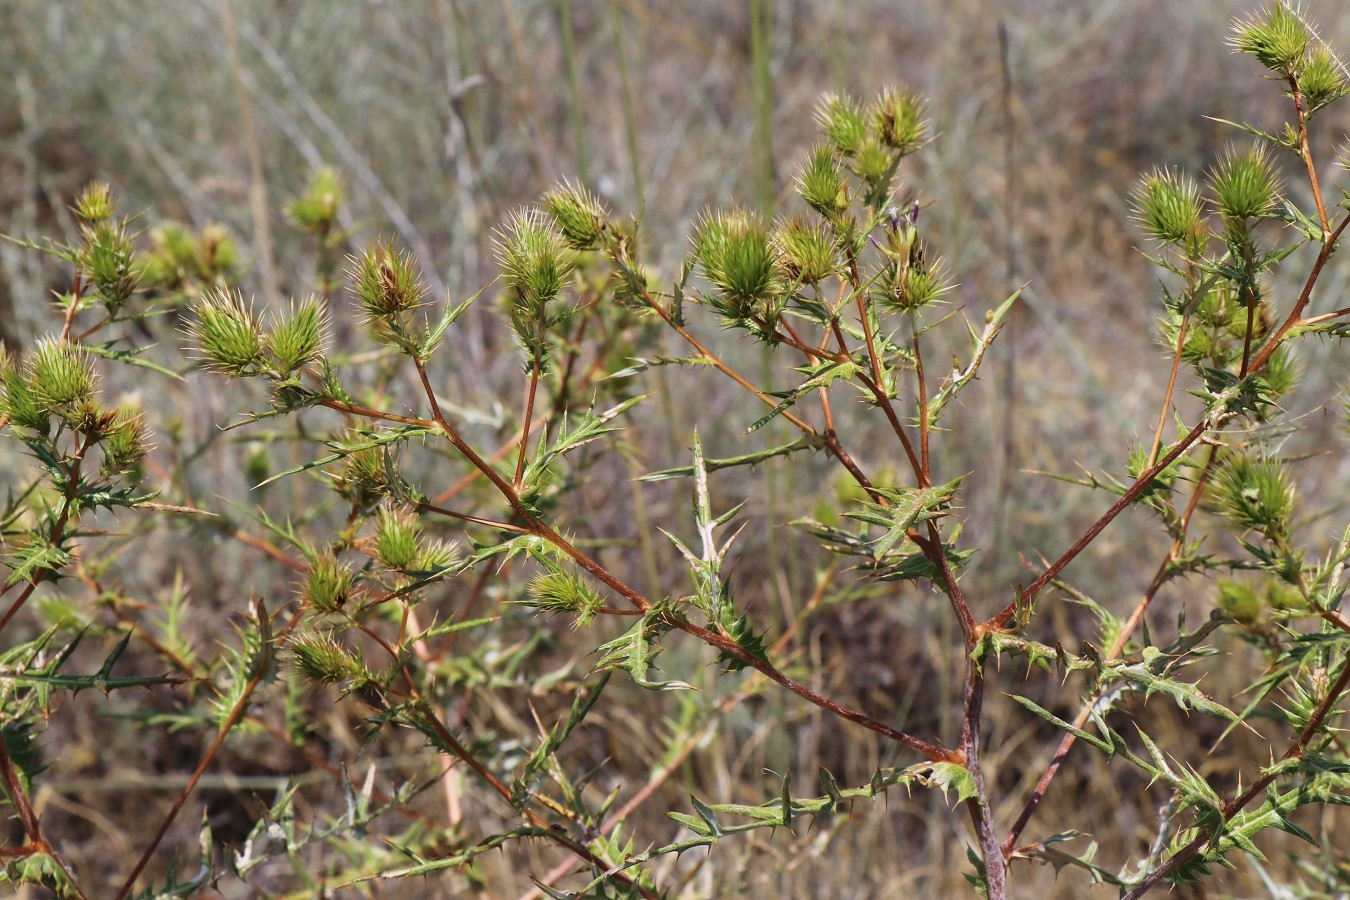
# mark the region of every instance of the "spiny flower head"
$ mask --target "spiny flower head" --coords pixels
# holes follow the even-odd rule
[[[698,227],[694,239],[696,259],[708,280],[718,288],[731,314],[741,316],[750,314],[755,304],[774,295],[779,288],[777,256],[771,245],[768,228],[761,217],[745,208],[706,214]]]
[[[608,224],[607,212],[595,197],[583,188],[565,181],[547,192],[541,197],[541,202],[570,246],[577,250],[590,250],[595,248]]]
[[[70,408],[93,398],[95,379],[91,357],[87,351],[66,341],[45,338],[40,341],[28,363],[28,386],[39,407],[47,413]]]
[[[869,132],[867,118],[859,104],[852,98],[846,95],[830,93],[825,95],[817,106],[816,115],[817,122],[825,136],[839,153],[851,157],[857,155],[863,147]]]
[[[369,321],[377,323],[388,323],[400,314],[416,310],[423,301],[428,290],[421,279],[415,261],[409,253],[396,251],[387,243],[375,242],[366,248],[359,258],[351,258],[350,274],[354,291]]]
[[[420,548],[418,540],[422,524],[415,516],[385,507],[380,510],[377,520],[375,538],[375,545],[378,558],[383,565],[391,569],[403,569],[411,567],[418,560]]]
[[[210,368],[233,377],[241,377],[259,374],[259,365],[263,358],[263,337],[261,327],[251,305],[246,305],[241,294],[234,290],[211,288],[202,294],[195,308],[196,316],[187,326],[187,330]]]
[[[316,298],[311,297],[298,303],[292,303],[288,313],[280,317],[266,337],[265,342],[276,361],[279,373],[284,377],[306,366],[323,354],[323,340],[327,323]]]
[[[780,264],[790,279],[803,284],[814,285],[835,273],[839,266],[836,240],[819,223],[809,223],[798,216],[779,220],[771,235],[772,244],[778,255]]]
[[[115,205],[112,200],[109,186],[105,183],[96,182],[88,184],[78,197],[72,207],[72,211],[87,225],[93,225],[111,219],[115,212]]]
[[[834,222],[849,209],[851,200],[847,181],[836,150],[828,144],[822,143],[816,145],[809,153],[807,160],[795,180],[795,186],[798,193],[809,205],[829,221]]]
[[[352,574],[350,569],[336,558],[331,552],[325,551],[313,560],[303,590],[303,598],[307,606],[324,613],[334,613],[341,609],[347,599],[352,586]]]
[[[344,188],[341,177],[336,170],[323,166],[313,172],[302,194],[285,207],[287,215],[301,230],[318,235],[326,234],[332,229],[344,198]]]
[[[1255,144],[1245,149],[1230,148],[1210,175],[1210,184],[1218,206],[1226,221],[1233,223],[1269,216],[1275,210],[1280,198],[1280,183],[1265,145]]]
[[[1179,246],[1188,259],[1198,259],[1203,252],[1207,232],[1198,188],[1194,181],[1176,173],[1164,170],[1155,170],[1141,180],[1134,193],[1135,213],[1138,220],[1151,237],[1163,244]]]
[[[1312,32],[1297,10],[1281,0],[1277,0],[1263,11],[1233,22],[1229,42],[1234,51],[1255,56],[1261,64],[1271,71],[1284,76],[1294,75],[1314,37]]]
[[[364,680],[368,675],[360,659],[330,634],[311,634],[299,634],[287,643],[286,652],[301,675],[314,682],[326,684],[343,684],[353,681]]]
[[[495,240],[496,253],[503,277],[516,294],[517,306],[525,310],[541,311],[544,305],[557,296],[575,270],[576,260],[564,236],[539,207],[526,207],[513,213]]]
[[[1287,538],[1292,527],[1295,495],[1295,485],[1280,460],[1249,454],[1238,454],[1225,463],[1218,474],[1215,484],[1215,498],[1222,514],[1238,527],[1259,532],[1269,540],[1278,541]]]
[[[870,112],[874,128],[883,144],[902,155],[910,154],[925,144],[928,123],[926,118],[922,99],[917,95],[896,87],[891,87],[882,91],[871,105]]]

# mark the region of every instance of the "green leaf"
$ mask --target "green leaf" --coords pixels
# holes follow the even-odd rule
[[[79,344],[83,349],[97,356],[150,370],[182,382],[183,377],[180,373],[173,371],[150,360],[141,358],[141,354],[149,350],[154,345],[129,349],[115,349],[116,341],[111,341],[100,344],[88,343]]]
[[[55,572],[64,567],[71,559],[70,554],[59,547],[44,543],[34,543],[20,549],[16,556],[5,563],[13,569],[5,582],[6,587],[23,582],[35,582],[49,573]]]
[[[965,368],[955,367],[940,384],[937,391],[928,402],[928,415],[930,426],[935,425],[946,407],[960,392],[974,380],[989,348],[1004,326],[1013,307],[1025,289],[1025,285],[1008,296],[998,307],[988,313],[983,331],[978,334],[968,326],[972,343],[972,355]]]
[[[456,306],[451,306],[447,303],[446,309],[435,325],[425,331],[418,345],[418,358],[425,365],[430,359],[442,340],[448,328],[473,304],[492,282],[489,282]]]
[[[651,690],[694,690],[694,686],[682,681],[658,681],[649,679],[647,675],[653,660],[661,649],[655,642],[670,627],[659,618],[661,614],[657,606],[653,606],[642,618],[625,633],[599,647],[600,659],[595,668],[600,671],[619,668],[626,669],[638,686]]]
[[[737,456],[718,459],[705,458],[703,462],[707,473],[725,469],[746,466],[752,467],[757,464],[781,456],[789,456],[804,450],[818,450],[826,445],[824,435],[811,435],[782,445]],[[696,473],[693,465],[660,470],[643,475],[640,480],[647,482],[656,482],[673,479],[691,477]]]
[[[659,356],[651,358],[635,357],[631,359],[631,365],[606,376],[606,380],[611,380],[631,377],[651,369],[668,366],[695,366],[702,365],[709,366],[713,364],[712,360],[702,356],[694,357],[668,357]]]
[[[646,399],[648,395],[640,395],[628,399],[604,411],[596,413],[593,407],[587,410],[579,422],[569,428],[570,422],[565,418],[557,436],[549,447],[531,462],[531,469],[544,470],[557,459],[608,434],[620,430],[619,426],[613,423],[621,416]]]
[[[978,790],[974,778],[966,767],[952,762],[941,762],[933,763],[925,762],[907,769],[907,774],[912,775],[916,782],[924,786],[939,789],[950,799],[949,791],[955,789],[958,803],[974,800],[978,800]]]
[[[878,492],[890,502],[886,506],[864,500],[862,510],[848,513],[848,517],[886,529],[885,533],[873,542],[873,555],[878,561],[887,556],[895,546],[907,540],[907,533],[919,523],[939,518],[947,514],[956,490],[965,478],[963,476],[945,484],[927,488],[877,488]]]
[[[833,382],[840,379],[847,379],[863,369],[851,360],[844,362],[828,360],[807,368],[810,376],[791,391],[786,393],[785,398],[767,414],[755,421],[744,430],[748,434],[757,431],[791,408],[802,398],[819,389],[827,387]]]
[[[462,621],[448,621],[439,625],[432,626],[419,633],[414,635],[407,639],[407,643],[415,643],[475,628],[501,620],[501,616],[491,616]]]
[[[1203,693],[1196,684],[1176,679],[1166,675],[1154,674],[1148,661],[1132,665],[1120,663],[1109,666],[1110,673],[1124,679],[1134,687],[1143,689],[1147,697],[1159,692],[1172,698],[1181,710],[1194,710],[1230,721],[1238,721],[1239,716]]]
[[[390,446],[417,437],[439,433],[438,429],[412,425],[399,425],[394,427],[372,430],[362,429],[349,433],[357,436],[342,440],[322,439],[321,443],[333,449],[334,453],[275,474],[253,487],[260,488],[288,476],[330,464],[357,453]]]

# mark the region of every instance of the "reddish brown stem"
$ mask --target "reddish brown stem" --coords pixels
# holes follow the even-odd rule
[[[1343,660],[1341,673],[1298,737],[1280,759],[1281,762],[1301,757],[1312,739],[1316,736],[1327,716],[1345,692],[1350,682],[1350,660]],[[1216,826],[1203,829],[1198,836],[1151,873],[1138,885],[1125,895],[1121,900],[1137,900],[1177,869],[1195,857],[1213,838]],[[1239,796],[1224,805],[1221,819],[1225,824],[1257,797],[1262,795],[1278,776],[1278,771],[1273,771],[1257,779]],[[1267,769],[1278,770],[1278,765],[1271,765]]]
[[[1290,75],[1287,79],[1295,108],[1300,146],[1300,155],[1305,164],[1309,183],[1318,211],[1324,245],[1330,232],[1329,220],[1315,165],[1311,153],[1307,123],[1308,116],[1305,100],[1296,75]]]
[[[916,405],[919,416],[920,444],[920,457],[923,481],[931,486],[932,478],[929,448],[930,429],[927,391],[919,338],[913,315],[911,315],[910,320],[918,390]]]
[[[1152,444],[1145,468],[1150,468],[1156,464],[1158,453],[1160,452],[1163,433],[1165,428],[1178,375],[1189,324],[1189,315],[1183,315],[1178,332],[1177,343],[1172,362],[1169,378]]]
[[[1305,326],[1309,326],[1319,324],[1345,316],[1350,315],[1350,307],[1346,307],[1335,311],[1315,316],[1302,319],[1298,324]]]
[[[161,822],[153,837],[116,895],[115,900],[124,900],[130,893],[137,879],[148,863],[202,776],[210,766],[230,733],[244,715],[253,694],[268,668],[268,664],[264,662],[256,668],[214,739],[204,754],[189,780]],[[268,618],[263,602],[259,600],[254,604],[259,628],[264,630],[265,642],[270,641]],[[270,653],[270,644],[264,652]]]
[[[888,397],[881,386],[881,382],[863,374],[859,374],[859,379],[872,394],[878,406],[882,408],[893,431],[896,435],[921,486],[927,486],[923,484],[922,465],[912,443],[899,420]],[[848,346],[842,329],[836,320],[831,325],[831,330],[842,352],[848,354]]]
[[[528,383],[522,419],[521,435],[529,435],[540,372],[537,366],[531,366],[528,378]],[[528,445],[528,440],[522,436],[518,450],[516,466],[512,484],[514,490],[518,492],[521,487]]]
[[[1115,503],[1066,551],[1054,562],[1029,586],[1021,592],[1020,599],[1009,604],[987,623],[988,628],[1004,629],[1015,615],[1018,606],[1030,603],[1045,585],[1053,579],[1074,559],[1125,509],[1129,506],[1148,488],[1159,473],[1178,458],[1215,424],[1203,419],[1168,452],[1166,456],[1153,466],[1145,470]]]
[[[965,759],[964,764],[976,788],[976,798],[966,804],[973,823],[984,862],[988,898],[1005,898],[1007,893],[1006,862],[1001,849],[979,755],[984,681],[980,663],[967,654],[961,750]]]
[[[414,504],[417,509],[457,520],[485,526],[493,529],[524,534],[531,533],[528,529],[506,522],[486,518],[458,512],[440,507],[430,503],[422,502],[418,502]]]
[[[1279,327],[1253,359],[1250,371],[1257,372],[1263,367],[1288,332],[1296,325],[1302,323],[1302,314],[1309,304],[1313,289],[1320,277],[1321,272],[1350,221],[1350,215],[1346,216],[1323,243],[1298,299],[1294,307]]]
[[[65,863],[60,859],[53,846],[44,834],[38,815],[32,806],[17,769],[10,755],[4,738],[0,735],[0,778],[4,783],[6,792],[28,839],[28,844],[12,855],[24,855],[45,854],[54,860],[80,899],[84,900],[85,896]]]
[[[457,450],[490,480],[530,531],[558,548],[581,567],[627,600],[638,610],[644,612],[651,608],[652,603],[575,546],[525,507],[511,485],[471,448],[446,421],[435,398],[424,368],[418,364],[418,370],[436,422]],[[766,661],[746,651],[731,638],[672,616],[665,619],[667,624],[700,639],[764,674],[804,699],[840,717],[858,724],[920,753],[933,761],[958,761],[962,756],[892,728],[859,712],[828,699],[790,678]]]
[[[1179,534],[1132,613],[1120,629],[1104,657],[1105,661],[1112,661],[1120,657],[1132,636],[1139,626],[1158,591],[1166,581],[1167,572],[1184,546],[1184,538],[1191,520],[1218,460],[1216,449],[1212,445],[1206,464],[1195,484],[1192,494],[1178,525]],[[1059,745],[1015,823],[1001,844],[1005,858],[1010,858],[1021,835],[1033,816],[1077,739],[1074,733],[1065,733]],[[1081,729],[1086,724],[1097,701],[1095,697],[1082,707],[1073,722],[1074,728]]]
[[[319,401],[320,405],[342,412],[368,418],[389,421],[432,429],[436,423],[430,420],[414,417],[404,416],[379,410],[364,406],[331,399],[324,399]]]
[[[67,309],[59,339],[64,342],[68,340],[79,305],[84,282],[83,270],[77,269],[74,276],[71,301]]]
[[[779,402],[762,391],[705,346],[689,331],[677,323],[667,310],[643,286],[642,291],[643,301],[654,311],[702,357],[770,408],[778,408]],[[816,434],[815,429],[790,411],[781,413],[784,419],[808,434]],[[616,258],[616,262],[623,265],[622,261]]]
[[[88,440],[83,438],[76,444],[67,481],[67,489],[60,512],[57,517],[48,536],[48,543],[52,546],[59,546],[64,536],[75,495],[80,483],[80,471],[84,456],[89,446]],[[56,570],[49,568],[43,568],[33,573],[20,593],[0,619],[0,632],[3,632],[5,628],[43,581]]]

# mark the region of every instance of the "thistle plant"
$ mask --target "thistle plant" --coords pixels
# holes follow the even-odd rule
[[[1349,888],[1334,840],[1299,825],[1299,809],[1345,806],[1350,762],[1338,727],[1350,681],[1350,624],[1343,613],[1350,524],[1330,533],[1286,450],[1305,343],[1345,339],[1350,309],[1328,309],[1317,289],[1350,219],[1350,196],[1329,199],[1315,159],[1314,117],[1348,92],[1344,66],[1296,9],[1280,2],[1233,24],[1232,49],[1254,58],[1290,99],[1283,132],[1237,124],[1244,136],[1199,176],[1158,168],[1139,179],[1133,213],[1161,282],[1156,338],[1171,361],[1147,439],[1118,456],[1124,474],[1055,475],[1106,496],[1092,523],[1064,548],[1024,547],[1025,578],[994,590],[971,578],[964,481],[943,458],[964,435],[952,411],[980,375],[1022,293],[985,299],[981,314],[954,305],[953,279],[928,228],[936,213],[909,160],[934,138],[924,103],[906,88],[885,88],[869,101],[829,94],[816,110],[819,138],[794,173],[792,206],[775,219],[731,204],[702,214],[674,277],[645,262],[642,228],[568,180],[508,216],[494,236],[497,279],[450,297],[433,297],[419,259],[380,237],[354,247],[339,275],[344,193],[336,172],[321,169],[286,212],[317,250],[318,295],[262,310],[234,284],[231,242],[163,224],[142,233],[98,185],[76,199],[80,244],[41,246],[74,272],[59,331],[23,356],[0,356],[0,417],[39,465],[5,511],[1,782],[24,838],[7,852],[4,880],[87,895],[32,800],[42,720],[69,691],[152,687],[177,704],[171,719],[205,744],[191,777],[120,874],[118,896],[182,896],[237,881],[256,891],[364,889],[375,880],[430,878],[461,891],[482,880],[488,850],[510,852],[548,897],[653,897],[681,894],[685,850],[731,853],[745,832],[814,833],[826,849],[859,811],[906,791],[937,790],[951,808],[950,834],[967,844],[972,891],[1008,898],[1042,866],[1071,869],[1132,899],[1165,885],[1207,881],[1219,867],[1260,866],[1272,830],[1317,845],[1320,862],[1281,896],[1332,896]],[[155,621],[109,583],[86,524],[100,508],[169,519],[209,512],[214,535],[287,570],[283,592],[234,600],[235,633],[209,659],[181,638],[187,600],[176,582]],[[255,381],[252,412],[219,433],[258,433],[314,450],[280,473],[256,453],[246,464],[257,506],[205,510],[186,476],[160,478],[164,503],[145,485],[153,440],[138,409],[103,397],[104,368],[137,365],[168,381],[196,367],[229,382]],[[823,609],[859,601],[920,605],[940,597],[961,679],[953,704],[913,723],[896,697],[842,699],[801,643]],[[733,710],[774,695],[829,722],[838,735],[869,733],[885,748],[870,779],[848,786],[832,770],[794,771],[791,757],[732,797],[692,797],[655,825],[637,813]],[[228,854],[206,826],[195,876],[161,864],[162,844],[226,744],[258,739],[324,768],[344,797],[341,815],[307,814],[296,783],[279,792]],[[709,422],[691,408],[686,463],[643,474],[637,491],[674,482],[689,511],[656,527],[608,485],[618,459],[636,460],[646,401],[679,366],[704,389],[728,387],[758,407],[731,456],[711,456]],[[783,622],[768,617],[740,570],[754,506],[732,500],[738,472],[772,461],[798,472],[828,462],[836,485],[789,523],[816,547],[814,586],[789,585]],[[1067,760],[1095,752],[1166,794],[1146,849],[1108,859],[1041,809]],[[1076,583],[1081,558],[1132,508],[1164,538],[1161,558],[1135,561],[1154,573],[1124,616],[1111,584]],[[453,395],[466,314],[496,323],[516,361],[510,412]],[[635,790],[611,776],[604,736],[616,712],[643,704],[674,712],[652,740],[664,762]],[[641,583],[623,540],[587,516],[586,493],[598,485],[647,550],[663,541],[681,569]],[[91,593],[80,625],[56,616],[37,637],[20,636],[18,615],[40,588],[64,576]],[[1157,735],[1168,706],[1191,718],[1242,774],[1226,779]],[[124,326],[183,308],[181,373],[152,361]],[[1024,781],[997,770],[985,714],[1004,704],[1035,739],[1016,758]],[[1228,696],[1213,696],[1201,679],[1236,644],[1259,654],[1263,670]],[[330,725],[333,702],[360,722],[360,752],[336,763],[305,748]],[[1159,621],[1154,603],[1165,586],[1182,584],[1212,610],[1200,623]],[[350,315],[366,325],[362,353],[335,346],[331,322]],[[173,675],[124,674],[119,662],[131,643]],[[109,645],[100,667],[74,675],[77,644],[98,637]],[[736,344],[759,347],[775,365],[761,380],[745,374]],[[585,648],[553,669],[540,660],[564,634]],[[309,499],[290,506],[261,492],[281,480]],[[413,775],[378,754],[393,747],[424,763]],[[1073,649],[1054,635],[1055,616],[1086,637]]]

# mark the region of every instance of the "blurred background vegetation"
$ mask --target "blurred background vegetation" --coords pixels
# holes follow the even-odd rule
[[[675,276],[700,210],[739,202],[774,213],[814,132],[812,110],[821,93],[906,84],[927,97],[938,138],[903,174],[927,201],[925,232],[960,283],[953,299],[975,319],[1025,281],[1025,300],[980,389],[969,394],[937,461],[945,479],[969,472],[963,514],[969,543],[985,548],[966,577],[979,612],[1002,606],[1021,574],[1017,553],[1056,555],[1102,508],[1100,496],[1032,473],[1070,461],[1123,474],[1126,447],[1149,437],[1167,371],[1155,334],[1158,289],[1129,216],[1129,190],[1141,172],[1163,165],[1200,173],[1237,134],[1208,116],[1271,124],[1283,116],[1282,95],[1223,45],[1229,19],[1248,10],[1246,0],[1009,0],[764,0],[670,3],[635,0],[236,0],[8,0],[0,6],[0,232],[73,236],[69,200],[91,178],[110,181],[125,210],[199,229],[217,224],[242,250],[244,289],[265,304],[315,288],[313,243],[280,212],[320,165],[336,167],[347,185],[345,253],[383,236],[417,253],[436,297],[464,298],[494,277],[491,234],[506,213],[566,176],[642,222],[643,253],[668,281]],[[630,705],[608,696],[594,753],[639,785],[668,752],[669,719],[702,738],[653,802],[641,843],[663,833],[659,810],[682,807],[689,793],[756,802],[774,790],[763,769],[789,767],[808,783],[820,764],[851,784],[896,761],[893,751],[774,693],[714,717],[715,700],[643,695],[624,684]],[[852,829],[724,844],[710,859],[680,864],[693,894],[867,897],[960,892],[966,839],[939,796],[912,796],[856,811]],[[199,758],[198,736],[132,722],[133,702],[173,710],[173,698],[80,697],[42,739],[49,786],[41,797],[52,832],[85,838],[64,848],[80,873],[123,871],[124,840]],[[879,597],[826,610],[797,641],[817,685],[866,709],[895,710],[909,732],[955,740],[959,655],[940,596]],[[683,579],[670,547],[639,540],[645,521],[684,521],[685,486],[620,487],[633,474],[683,463],[695,424],[716,456],[762,445],[740,434],[759,411],[709,373],[668,374],[640,415],[642,440],[583,491],[589,537],[614,542],[606,559],[659,594]],[[151,378],[129,385],[148,409],[177,409],[182,418],[161,422],[156,464],[193,502],[229,514],[225,501],[282,515],[319,493],[301,481],[251,491],[257,464],[279,470],[309,457],[258,432],[217,433],[250,399],[220,381],[191,374],[182,386]],[[216,529],[163,526],[112,570],[119,591],[156,606],[180,577],[193,611],[186,633],[209,651],[252,590],[279,600],[293,592],[294,575]],[[327,705],[302,749],[259,732],[234,740],[217,776],[200,794],[220,840],[240,839],[288,778],[301,780],[308,813],[343,802],[318,760],[356,766],[358,709]],[[1148,846],[1148,825],[1165,796],[1080,754],[1058,781],[1029,838],[1073,827],[1103,837],[1102,858]],[[507,332],[478,309],[440,361],[441,388],[488,443],[509,435],[521,384]],[[821,555],[789,528],[763,527],[746,537],[735,577],[756,618],[766,626],[812,587]],[[1167,543],[1128,514],[1072,570],[1073,579],[1115,610],[1132,604]],[[51,292],[66,289],[69,275],[35,252],[0,242],[0,338],[22,349],[51,324]],[[994,696],[988,726],[1000,821],[1013,816],[1057,735]],[[727,503],[753,496],[757,523],[790,521],[837,483],[824,459],[786,477],[775,465],[754,470],[755,485],[716,482]],[[489,856],[480,861],[484,896],[514,896],[560,861],[538,847],[539,857]],[[587,670],[565,628],[542,634],[521,614],[522,668]],[[465,704],[463,720],[483,734],[529,729],[530,696],[493,706]],[[1350,48],[1350,10],[1335,0],[1304,4],[1333,47]],[[1160,623],[1208,614],[1213,598],[1171,590],[1151,615]],[[1344,497],[1348,472],[1311,461],[1299,470],[1302,491]],[[1296,409],[1309,448],[1336,440],[1336,410]],[[859,416],[854,428],[869,467],[884,469],[897,450]],[[1083,881],[1021,869],[1022,889],[1080,897]],[[699,671],[700,650],[677,647],[662,659],[678,678]],[[24,461],[10,445],[0,450],[0,482],[17,481]],[[356,317],[340,294],[337,333],[355,348]],[[1308,357],[1305,378],[1325,386],[1345,373]],[[1318,121],[1321,136],[1344,134],[1346,107]],[[194,823],[188,814],[173,849],[193,859]],[[381,780],[401,765],[398,746],[381,746]],[[1052,637],[1078,642],[1074,620],[1064,612]],[[1345,272],[1331,272],[1322,290],[1344,291]],[[432,775],[410,751],[407,777]],[[183,358],[167,338],[162,360]],[[753,354],[744,367],[776,365]]]

